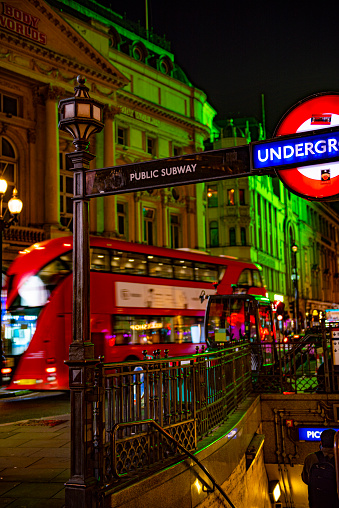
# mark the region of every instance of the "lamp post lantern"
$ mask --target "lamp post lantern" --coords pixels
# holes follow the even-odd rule
[[[296,331],[298,334],[299,330],[299,300],[298,281],[297,260],[297,256],[298,246],[293,242],[292,247],[291,245],[292,257],[292,277],[294,290],[295,308],[295,325]]]
[[[22,209],[23,205],[22,201],[17,197],[17,190],[18,189],[14,188],[12,198],[8,202],[8,208],[10,215],[8,219],[5,219],[6,212],[4,215],[3,212],[3,199],[5,194],[7,190],[7,182],[1,175],[0,180],[0,265],[1,283],[0,306],[0,385],[2,385],[3,363],[3,354],[2,331],[2,303],[1,299],[2,293],[2,259],[3,237],[3,231],[8,228],[13,224],[18,222],[18,217]]]
[[[87,416],[91,409],[90,388],[93,383],[94,367],[97,362],[94,358],[94,347],[90,340],[90,257],[89,234],[89,200],[86,196],[86,186],[85,171],[95,156],[88,151],[90,136],[101,131],[104,125],[102,120],[104,104],[89,97],[89,90],[85,85],[85,78],[78,76],[77,80],[78,84],[74,89],[75,93],[74,97],[63,99],[59,102],[59,111],[60,115],[59,128],[71,134],[74,140],[75,151],[67,155],[72,163],[74,175],[73,184],[73,297],[72,340],[69,351],[69,382],[71,402],[71,478],[66,484],[65,497],[66,507],[78,508],[83,507],[92,507],[92,495],[95,482],[90,465],[91,457],[93,450],[93,441],[91,437],[93,430]]]

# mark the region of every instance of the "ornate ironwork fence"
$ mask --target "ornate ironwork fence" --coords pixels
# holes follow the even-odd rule
[[[339,391],[339,372],[332,368],[330,329],[324,329],[311,330],[295,341],[262,343],[260,361],[261,367],[257,375],[253,375],[253,388],[255,392],[268,393],[330,393]]]
[[[238,344],[214,353],[203,352],[190,357],[171,358],[167,356],[161,359],[158,351],[153,352],[153,359],[148,359],[145,351],[145,361],[106,364],[101,362],[96,366],[93,399],[92,428],[92,450],[94,458],[94,474],[102,493],[107,492],[132,476],[149,474],[150,469],[161,467],[173,461],[177,461],[181,453],[176,445],[164,435],[158,432],[152,422],[156,422],[189,451],[197,448],[197,442],[226,420],[228,416],[252,391],[251,372],[251,359],[248,344]]]

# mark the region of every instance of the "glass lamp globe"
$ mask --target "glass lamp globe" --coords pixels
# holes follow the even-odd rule
[[[18,215],[22,211],[23,205],[22,201],[17,197],[17,191],[15,187],[14,189],[12,198],[9,200],[8,205],[9,210],[12,215]]]
[[[5,194],[7,189],[7,182],[4,178],[0,178],[0,194]]]

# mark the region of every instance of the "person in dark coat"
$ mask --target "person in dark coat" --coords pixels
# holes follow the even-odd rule
[[[334,453],[334,437],[337,432],[333,429],[326,429],[321,433],[320,440],[321,438],[320,452],[312,453],[306,456],[302,473],[302,479],[304,483],[308,485],[309,508],[339,508],[339,501],[337,492]],[[324,464],[330,471],[330,476],[328,476],[328,471],[325,471],[325,476],[321,477],[323,468],[318,466]],[[319,477],[320,485],[314,485]],[[316,466],[317,472],[314,471]]]

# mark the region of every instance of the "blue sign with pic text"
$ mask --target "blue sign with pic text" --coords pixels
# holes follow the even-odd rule
[[[286,136],[265,142],[252,143],[252,169],[261,169],[273,167],[278,169],[319,164],[339,160],[339,131],[331,128],[330,132],[324,128],[321,133],[317,131],[306,133],[302,135]]]
[[[302,441],[320,441],[320,437],[321,433],[326,429],[323,427],[299,427],[299,440]],[[339,430],[338,428],[334,428],[335,432]]]

